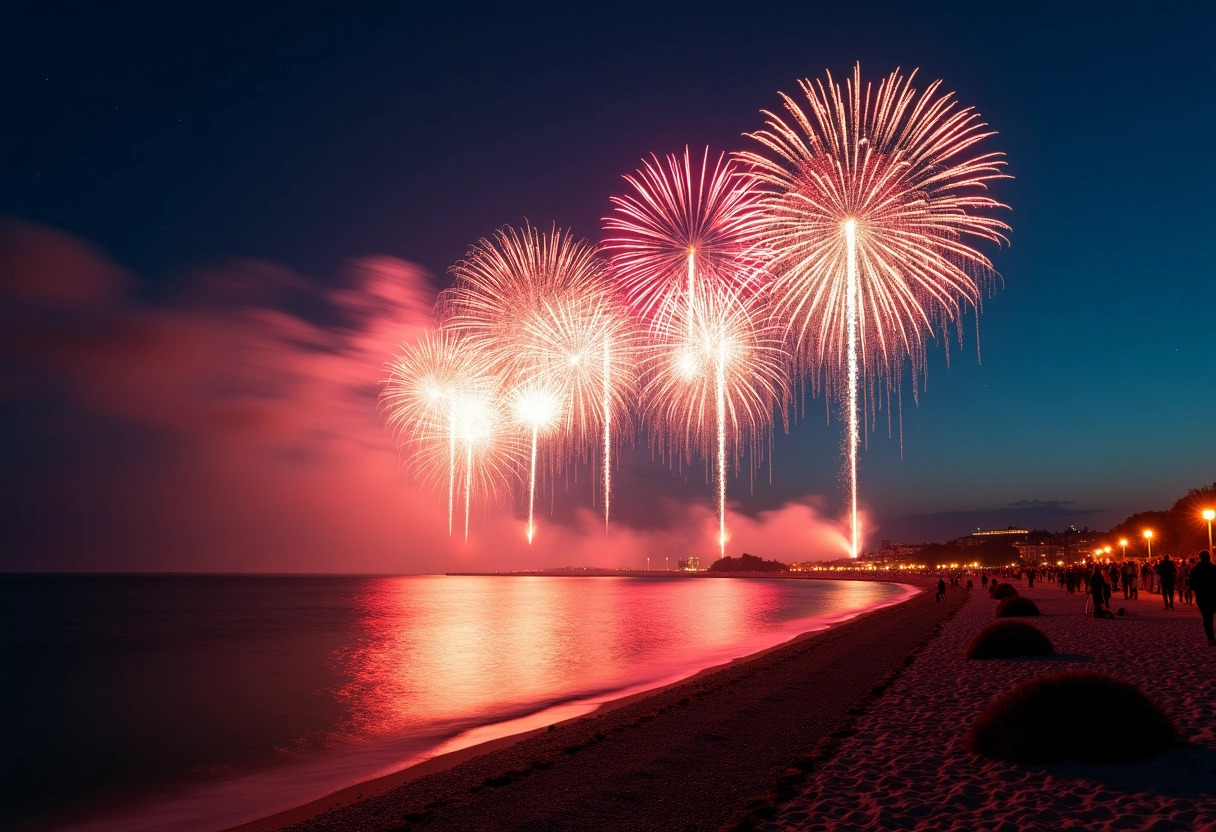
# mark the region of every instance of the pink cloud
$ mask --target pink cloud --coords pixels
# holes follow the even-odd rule
[[[64,233],[24,223],[6,222],[0,229],[0,368],[16,368],[15,378],[0,376],[0,403],[45,410],[66,444],[80,452],[42,465],[30,442],[48,442],[46,435],[9,437],[31,461],[22,480],[4,484],[22,506],[20,551],[6,554],[8,568],[222,571],[424,572],[580,565],[636,567],[653,558],[714,555],[717,524],[709,503],[649,505],[668,521],[654,529],[615,522],[605,538],[602,518],[589,506],[562,513],[562,524],[538,512],[538,535],[529,547],[519,506],[475,505],[470,540],[448,535],[446,497],[425,489],[405,467],[377,412],[378,385],[392,352],[430,326],[435,287],[420,267],[388,256],[354,259],[330,287],[273,264],[244,260],[189,273],[179,299],[169,306],[138,303],[124,293],[132,277],[93,247]],[[751,516],[731,511],[729,550],[788,560],[837,557],[845,550],[838,524],[823,521],[816,501],[804,500]]]

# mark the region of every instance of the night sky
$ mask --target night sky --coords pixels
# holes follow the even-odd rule
[[[984,115],[1015,179],[998,185],[1013,245],[985,248],[1004,280],[981,314],[982,363],[974,341],[931,348],[928,391],[903,410],[903,450],[882,415],[860,462],[870,542],[944,540],[980,527],[1107,528],[1134,511],[1160,508],[1216,478],[1216,71],[1216,5],[1162,3],[1137,16],[1108,4],[777,4],[668,7],[503,5],[495,8],[298,3],[272,13],[242,5],[121,4],[117,12],[46,3],[10,5],[0,18],[3,118],[0,134],[0,518],[0,568],[327,571],[428,571],[469,565],[636,564],[648,554],[697,554],[712,517],[710,490],[696,472],[686,481],[639,450],[625,460],[614,543],[584,541],[594,524],[585,473],[553,499],[549,544],[518,546],[519,505],[479,510],[471,544],[447,538],[443,499],[412,484],[375,412],[376,384],[394,345],[417,335],[449,268],[474,241],[506,223],[562,224],[595,241],[612,196],[645,155],[706,146],[735,151],[799,78],[847,74],[857,60],[868,79],[916,67]],[[839,556],[830,541],[842,512],[839,422],[814,398],[788,436],[777,436],[773,484],[732,481],[737,536],[729,547],[782,558]]]

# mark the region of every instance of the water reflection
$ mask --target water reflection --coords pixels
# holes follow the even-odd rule
[[[404,733],[424,725],[467,720],[472,715],[505,717],[530,708],[663,680],[770,645],[807,627],[807,619],[833,617],[883,602],[899,590],[885,585],[859,582],[804,582],[745,580],[524,577],[437,577],[372,579],[358,601],[357,634],[352,645],[334,657],[346,682],[334,692],[350,708],[350,718],[336,733],[361,738]]]

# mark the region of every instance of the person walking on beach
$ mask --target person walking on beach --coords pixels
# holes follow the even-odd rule
[[[1199,561],[1190,571],[1190,581],[1196,604],[1200,612],[1204,629],[1209,646],[1216,646],[1216,637],[1213,630],[1213,618],[1216,611],[1216,566],[1211,561],[1211,554],[1206,550],[1200,552]]]
[[[1160,580],[1161,592],[1165,610],[1174,610],[1174,599],[1177,570],[1176,564],[1172,562],[1167,552],[1159,565],[1155,568]]]
[[[1103,604],[1106,603],[1106,614],[1109,614],[1109,588],[1099,565],[1095,563],[1089,581],[1089,586],[1092,597],[1095,617],[1101,617],[1103,613]]]
[[[1178,571],[1178,583],[1177,587],[1179,596],[1184,605],[1192,605],[1193,594],[1190,584],[1190,572],[1192,568],[1192,559],[1180,560]]]
[[[937,586],[937,594],[935,600],[940,601],[946,596],[946,585],[944,579],[940,577]]]

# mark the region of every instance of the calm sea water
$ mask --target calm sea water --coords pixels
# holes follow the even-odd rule
[[[7,829],[217,830],[283,810],[447,751],[587,713],[606,700],[674,680],[906,596],[905,588],[876,583],[702,578],[138,576],[7,576],[0,579],[0,737],[0,814]]]

